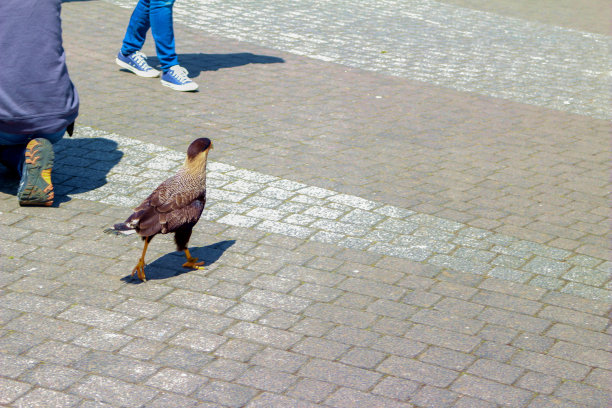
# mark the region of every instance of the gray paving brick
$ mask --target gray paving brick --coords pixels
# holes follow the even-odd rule
[[[380,396],[373,395],[348,388],[343,387],[338,390],[326,400],[326,404],[339,408],[355,408],[365,406],[374,406],[384,408],[408,408],[412,406],[409,404],[400,402]]]
[[[497,309],[492,307],[488,307],[477,317],[486,322],[519,330],[536,333],[542,333],[551,325],[550,321],[540,318],[533,317],[528,315]]]
[[[540,288],[507,281],[493,278],[487,278],[479,286],[480,288],[496,292],[504,293],[508,295],[519,297],[531,300],[539,300],[546,294],[546,290]]]
[[[250,362],[254,364],[283,372],[294,373],[307,361],[307,358],[301,355],[291,352],[289,352],[268,347],[260,353],[254,355]]]
[[[56,391],[43,388],[36,388],[17,400],[14,404],[19,407],[27,407],[48,406],[75,407],[81,401],[78,397]]]
[[[484,359],[479,359],[472,364],[466,372],[473,375],[486,378],[498,382],[509,385],[515,382],[516,379],[522,374],[523,370],[520,368],[501,363],[494,360]]]
[[[30,348],[27,352],[27,356],[51,363],[68,366],[78,360],[89,351],[85,348],[66,343],[53,340],[50,340]]]
[[[608,351],[593,349],[583,346],[565,342],[563,341],[557,341],[552,347],[549,352],[549,355],[584,364],[605,369],[609,369],[611,365],[610,364],[612,353]]]
[[[102,351],[115,351],[124,346],[132,340],[133,337],[113,332],[97,329],[92,329],[74,339],[72,343],[78,346],[89,348]]]
[[[441,296],[430,292],[425,290],[421,290],[417,289],[408,293],[402,298],[402,302],[417,306],[424,307],[429,307],[433,305],[441,299]]]
[[[585,329],[597,331],[605,329],[609,321],[605,318],[555,306],[546,306],[539,312],[538,316],[551,320],[577,326]]]
[[[204,366],[214,358],[195,350],[173,346],[168,346],[153,356],[150,360],[155,363],[164,366],[174,368],[185,371],[196,373]]]
[[[292,347],[292,351],[301,354],[313,357],[316,357],[329,360],[335,360],[349,349],[349,346],[345,344],[330,340],[311,337],[306,337]]]
[[[239,377],[236,381],[240,384],[263,390],[279,393],[282,393],[294,383],[295,383],[298,378],[288,373],[278,371],[265,367],[254,366],[252,367]]]
[[[554,343],[554,339],[548,337],[550,329],[546,336],[540,336],[529,333],[522,334],[518,336],[512,341],[512,345],[520,349],[528,350],[541,353],[545,353]]]
[[[310,305],[311,301],[298,297],[274,292],[270,290],[262,290],[254,289],[243,295],[241,299],[247,302],[268,307],[270,308],[279,309],[293,313],[299,313]]]
[[[483,322],[435,310],[428,310],[424,309],[419,311],[410,318],[414,322],[438,327],[443,329],[471,335],[475,334],[484,326]]]
[[[553,391],[561,382],[559,378],[539,373],[529,371],[524,374],[516,384],[521,387],[537,393],[542,394],[550,395]]]
[[[311,401],[315,403],[320,403],[332,392],[338,387],[333,384],[308,378],[303,378],[289,391],[289,395],[298,398],[298,399]]]
[[[223,380],[227,381],[231,381],[237,378],[249,368],[247,364],[229,359],[219,358],[205,364],[201,370],[201,374],[211,378]]]
[[[390,356],[378,366],[377,370],[383,373],[397,376],[419,382],[439,387],[445,387],[449,385],[459,376],[458,372],[432,365],[408,358],[396,356]]]
[[[527,351],[519,351],[510,362],[511,364],[534,371],[562,378],[579,381],[585,378],[590,370],[588,366],[581,364],[571,362],[546,355]]]
[[[612,372],[597,368],[593,370],[588,376],[586,380],[588,384],[598,388],[608,390],[608,391],[612,390],[612,386],[609,381]]]
[[[32,334],[42,337],[47,337],[55,340],[64,341],[69,341],[86,331],[86,327],[81,325],[55,319],[30,313],[19,317],[10,322],[5,327],[9,329]]]
[[[255,324],[246,322],[241,322],[227,329],[224,334],[230,337],[239,339],[248,340],[253,342],[271,346],[281,349],[286,349],[299,341],[302,336],[293,333],[289,333],[284,331]]]
[[[480,340],[476,337],[449,331],[442,329],[419,324],[416,324],[408,330],[408,332],[404,336],[410,339],[463,352],[470,352],[479,344]]]
[[[418,406],[423,407],[435,408],[440,407],[451,407],[458,397],[458,395],[445,389],[429,386],[424,386],[410,401]]]
[[[84,372],[63,366],[52,364],[42,364],[32,370],[29,370],[21,379],[33,385],[55,390],[64,390],[82,378],[85,374]]]
[[[485,305],[513,311],[530,315],[535,314],[541,309],[541,304],[538,302],[494,292],[484,291],[480,291],[470,300],[474,302]]]
[[[552,396],[544,396],[540,395],[535,398],[529,406],[529,408],[578,408],[583,405],[577,405],[572,402]]]
[[[423,362],[430,363],[454,370],[458,371],[462,371],[472,364],[475,359],[475,357],[471,355],[444,348],[431,346],[418,358]]]
[[[25,312],[34,312],[43,314],[48,316],[52,316],[65,309],[70,305],[68,303],[60,300],[56,300],[32,294],[15,292],[9,292],[0,298],[0,306]]]
[[[502,343],[498,343],[493,341],[485,341],[473,352],[477,356],[501,362],[507,362],[517,351],[517,349]]]
[[[76,386],[71,390],[73,393],[82,397],[113,404],[120,404],[127,407],[135,407],[143,405],[154,398],[157,392],[147,387],[123,382],[118,380],[95,375],[91,375],[85,379],[82,383]]]
[[[312,359],[298,371],[298,375],[343,386],[349,387],[364,391],[368,389],[378,382],[382,375],[377,373],[359,368],[335,362],[317,359]]]
[[[219,381],[213,381],[198,391],[195,395],[197,398],[204,401],[231,407],[237,407],[244,406],[257,393],[254,389],[247,387]]]
[[[456,392],[478,398],[505,406],[514,407],[522,407],[530,401],[533,395],[531,392],[506,385],[501,384],[467,374],[457,379],[453,384],[451,389]]]
[[[435,304],[434,307],[437,310],[447,313],[452,313],[470,318],[472,318],[479,314],[484,308],[484,306],[480,304],[465,301],[449,297],[445,297]]]
[[[318,303],[310,306],[303,312],[307,316],[317,318],[335,323],[342,324],[358,328],[367,328],[375,319],[377,316],[371,313],[363,312],[345,307]]]
[[[598,407],[604,407],[610,404],[610,396],[607,392],[582,384],[571,381],[568,381],[561,384],[555,392],[556,396],[573,401],[573,402],[587,406]]]

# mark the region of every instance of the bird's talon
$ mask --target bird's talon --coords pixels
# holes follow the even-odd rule
[[[199,259],[197,258],[192,258],[182,265],[186,268],[197,269],[201,270],[206,269],[202,266],[206,263],[204,261],[196,262]]]

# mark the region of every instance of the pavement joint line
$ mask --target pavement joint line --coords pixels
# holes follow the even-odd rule
[[[529,284],[598,300],[608,301],[612,292],[608,290],[610,263],[604,260],[482,229],[472,227],[462,223],[337,192],[209,160],[207,176],[207,203],[202,219],[232,226],[243,227],[358,250],[362,250],[423,263],[454,271],[494,277],[510,281]],[[104,139],[114,141],[122,155],[119,161],[105,174],[107,185],[82,193],[67,193],[71,197],[123,207],[135,207],[164,179],[174,174],[183,162],[186,155],[168,148],[88,127],[80,126],[74,138],[93,138],[92,150]],[[78,156],[87,154],[84,150],[72,149],[63,141],[58,144],[58,165],[54,172],[56,183],[87,183],[73,172],[89,177],[86,167],[89,163]]]
[[[261,0],[239,1],[206,1],[186,0],[174,4],[175,21],[209,34],[246,42],[256,41],[260,45],[329,62],[429,83],[449,88],[602,119],[612,119],[609,103],[609,92],[612,76],[609,65],[612,37],[520,19],[428,0],[414,0],[407,2],[398,0],[366,1],[349,11],[340,9],[334,2],[318,2],[315,9],[302,0],[275,2]],[[125,8],[133,8],[132,0],[105,0]]]

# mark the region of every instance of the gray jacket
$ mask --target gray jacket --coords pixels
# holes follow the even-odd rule
[[[61,10],[61,0],[0,0],[0,132],[18,134],[53,133],[60,131],[75,121],[78,114],[79,100],[77,92],[70,79],[66,65],[63,46],[60,14]]]

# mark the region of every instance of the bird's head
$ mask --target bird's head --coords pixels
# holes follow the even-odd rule
[[[211,140],[207,138],[198,138],[191,143],[187,150],[187,157],[185,162],[185,166],[190,170],[199,172],[200,171],[205,171],[206,164],[209,151],[213,149],[213,145]]]

